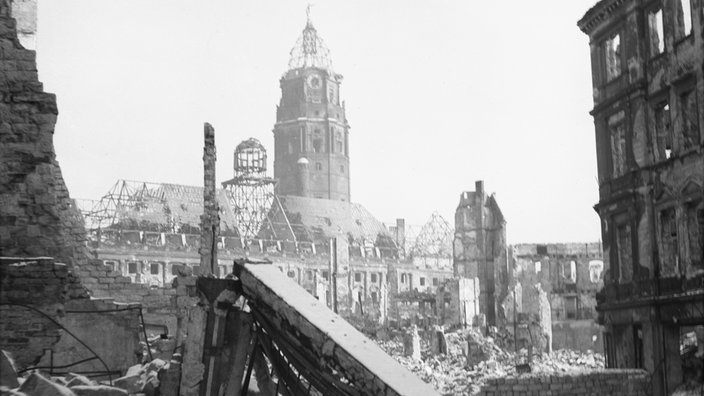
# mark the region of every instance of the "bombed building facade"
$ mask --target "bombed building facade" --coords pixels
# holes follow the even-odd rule
[[[350,201],[349,127],[340,95],[342,76],[334,73],[328,52],[309,19],[291,54],[288,70],[280,80],[281,96],[274,127],[274,177],[268,177],[267,149],[256,139],[246,139],[235,148],[233,174],[216,188],[214,128],[205,123],[204,187],[119,180],[101,200],[78,202],[70,199],[55,156],[52,139],[58,109],[53,95],[45,93],[37,77],[34,51],[25,50],[21,41],[32,42],[32,23],[24,32],[14,21],[9,0],[0,0],[0,67],[5,80],[0,81],[0,179],[0,348],[13,353],[20,370],[49,369],[49,374],[64,375],[63,369],[104,377],[133,393],[194,395],[237,394],[252,379],[265,394],[337,394],[433,395],[437,393],[353,328],[367,321],[410,337],[412,364],[421,359],[418,325],[431,346],[432,363],[423,363],[424,377],[450,377],[447,364],[461,362],[459,381],[475,380],[479,369],[515,376],[452,390],[487,395],[529,389],[548,394],[570,394],[573,383],[590,393],[648,395],[649,377],[643,370],[593,371],[584,375],[516,376],[518,352],[510,356],[502,339],[492,339],[514,329],[513,339],[522,347],[531,346],[548,359],[552,347],[599,351],[602,329],[594,323],[598,292],[606,283],[597,307],[607,330],[605,342],[613,366],[630,367],[622,355],[630,345],[616,338],[666,333],[659,326],[679,326],[677,342],[698,335],[700,319],[694,317],[699,289],[681,290],[677,302],[685,309],[671,313],[673,323],[642,321],[624,331],[625,304],[644,304],[643,294],[626,297],[627,286],[613,280],[614,241],[602,244],[506,244],[506,222],[494,194],[486,194],[482,180],[461,195],[453,226],[436,212],[415,232],[400,218],[393,227],[383,224],[361,205]],[[693,260],[676,259],[682,289],[699,280]],[[701,198],[674,201],[675,219],[686,218],[691,202],[699,214]],[[444,330],[452,328],[456,348],[450,354]],[[677,246],[691,256],[692,241],[679,238]],[[28,391],[39,375],[33,372],[18,389]],[[691,360],[681,359],[683,379],[693,370]],[[31,12],[30,1],[17,1],[19,12]],[[665,376],[676,372],[672,364],[660,364]],[[648,358],[642,343],[631,350]],[[701,188],[701,177],[684,189]],[[674,143],[667,156],[678,158]],[[589,368],[599,367],[593,356]]]
[[[495,196],[486,194],[483,181],[476,181],[475,186],[475,191],[463,192],[455,214],[455,236],[453,246],[453,269],[456,276],[473,279],[477,278],[479,282],[480,311],[486,315],[486,323],[492,326],[503,323],[505,315],[500,308],[500,301],[506,296],[510,274],[510,268],[506,252],[506,222],[496,200]]]
[[[598,296],[599,321],[605,325],[604,337],[608,367],[644,367],[653,377],[653,390],[656,395],[671,394],[680,384],[702,380],[702,353],[695,351],[704,339],[704,264],[702,258],[704,242],[704,157],[702,153],[704,138],[704,3],[693,0],[633,1],[603,0],[590,9],[577,24],[590,38],[594,107],[590,114],[594,116],[599,187],[599,202],[594,206],[601,219],[605,269],[604,287]]]

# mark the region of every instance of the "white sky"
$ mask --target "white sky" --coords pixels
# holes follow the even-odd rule
[[[352,200],[363,204],[379,219],[388,223],[401,216],[410,224],[423,224],[436,209],[452,224],[461,191],[474,190],[474,180],[483,179],[488,192],[495,192],[507,222],[509,243],[595,241],[600,238],[598,217],[591,207],[598,201],[593,121],[588,113],[592,106],[588,39],[575,24],[597,0],[499,1],[324,0],[313,4],[312,21],[331,51],[335,70],[345,76],[340,95],[346,101],[350,132]],[[40,0],[37,47],[40,78],[48,92],[56,93],[60,112],[55,134],[57,156],[72,197],[98,199],[119,179],[202,185],[202,122],[210,122],[216,129],[219,182],[231,178],[234,146],[250,136],[260,139],[269,151],[269,168],[273,173],[273,127],[280,94],[279,79],[287,68],[289,53],[305,24],[305,1],[160,0]]]

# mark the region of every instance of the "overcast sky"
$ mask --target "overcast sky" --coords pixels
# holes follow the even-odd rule
[[[340,95],[346,102],[350,129],[351,195],[381,220],[388,223],[399,217],[421,226],[437,210],[452,224],[461,192],[474,190],[474,180],[484,180],[487,191],[494,192],[507,221],[509,243],[591,241],[600,239],[598,217],[592,208],[598,199],[593,121],[588,113],[592,106],[588,39],[575,24],[596,0],[506,1],[315,0],[311,15],[314,25],[330,49],[335,71],[345,76]],[[202,185],[203,121],[215,126],[218,152],[218,181],[232,178],[233,147],[250,136],[262,140],[273,162],[273,127],[280,94],[279,79],[287,69],[289,53],[305,25],[306,1],[161,0],[40,0],[37,46],[39,73],[47,91],[56,93],[60,112],[55,134],[57,156],[72,197],[98,199],[119,179]]]

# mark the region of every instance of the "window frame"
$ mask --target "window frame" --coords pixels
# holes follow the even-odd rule
[[[617,81],[624,75],[624,66],[622,46],[622,35],[623,29],[621,25],[611,30],[606,34],[602,38],[599,45],[602,59],[601,64],[603,76],[603,85],[608,85]],[[614,51],[616,55],[613,59],[618,61],[618,74],[611,76],[609,70],[609,42],[615,38],[618,37],[618,42],[617,51]]]
[[[652,60],[657,58],[668,52],[665,37],[665,8],[663,3],[659,2],[654,5],[646,9],[645,12],[647,30],[648,48],[648,59]],[[658,38],[662,46],[662,50],[657,50],[659,52],[653,53],[652,39],[652,27],[650,23],[650,15],[652,14],[657,15],[658,11],[660,15],[661,32],[662,36]]]

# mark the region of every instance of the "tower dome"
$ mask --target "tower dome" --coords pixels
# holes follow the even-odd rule
[[[332,75],[333,74],[332,61],[329,50],[322,39],[318,34],[310,19],[310,6],[307,7],[307,24],[290,52],[289,66],[288,70],[310,67],[319,68],[325,70]]]
[[[267,168],[267,157],[266,150],[259,140],[251,138],[241,142],[236,148],[234,154],[234,166],[235,176],[252,175],[264,176]]]

